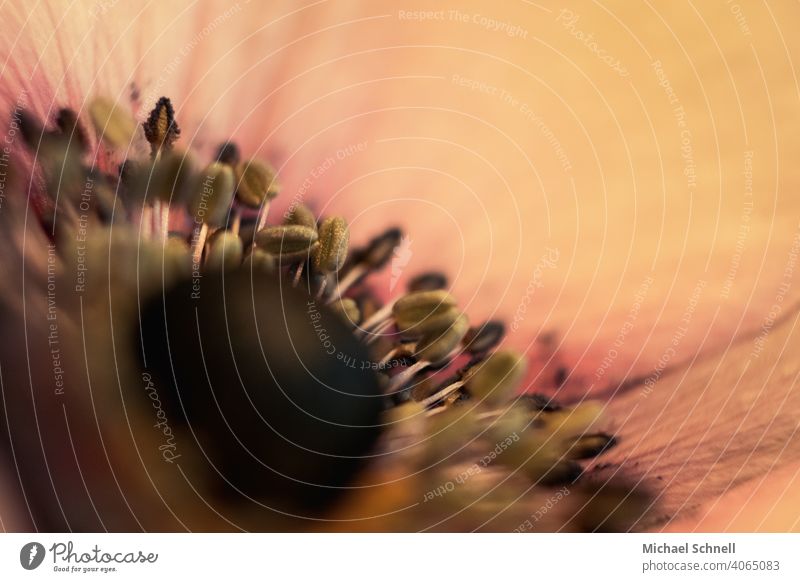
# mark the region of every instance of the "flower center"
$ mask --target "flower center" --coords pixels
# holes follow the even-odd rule
[[[471,459],[485,459],[486,470],[525,477],[534,486],[578,486],[585,460],[595,458],[617,443],[601,416],[602,406],[586,402],[568,409],[542,394],[524,394],[526,358],[500,347],[506,330],[502,321],[470,323],[441,272],[425,272],[412,277],[403,293],[382,302],[370,280],[401,252],[403,233],[397,227],[378,234],[365,245],[351,250],[349,225],[343,216],[317,217],[307,206],[296,204],[277,221],[269,220],[270,203],[280,192],[275,170],[263,160],[244,158],[234,140],[220,144],[215,159],[202,166],[194,153],[175,147],[181,134],[170,99],[161,97],[141,127],[121,108],[101,97],[90,104],[89,117],[104,147],[87,167],[88,140],[74,111],[61,110],[51,131],[27,119],[25,135],[38,160],[52,212],[60,205],[67,225],[77,217],[82,187],[91,181],[97,219],[112,230],[101,235],[157,245],[161,259],[138,276],[155,280],[137,327],[142,363],[169,386],[168,412],[197,443],[218,493],[243,499],[264,499],[280,512],[324,512],[374,459],[389,458],[434,481]]]

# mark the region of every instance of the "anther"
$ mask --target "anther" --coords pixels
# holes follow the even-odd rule
[[[415,356],[422,361],[426,361],[431,365],[438,365],[448,358],[453,351],[457,350],[469,327],[468,320],[465,314],[459,314],[451,325],[443,330],[434,330],[422,336],[416,345],[415,352]]]
[[[356,302],[350,298],[343,298],[328,304],[328,307],[343,321],[348,324],[355,325],[360,321],[360,311]]]
[[[85,133],[79,121],[76,113],[71,108],[62,108],[56,113],[55,123],[62,135],[66,137],[71,143],[75,143],[81,151],[87,151],[89,144]]]
[[[97,97],[89,105],[88,110],[90,118],[99,137],[113,148],[127,149],[133,140],[136,130],[136,121],[114,102],[106,98]]]
[[[406,295],[395,302],[392,311],[398,330],[404,333],[410,333],[422,334],[427,331],[426,327],[438,328],[434,317],[450,313],[456,306],[456,300],[450,294],[443,290],[435,291],[420,291]]]
[[[195,263],[199,263],[203,250],[210,225],[216,227],[222,226],[227,217],[233,198],[235,185],[233,171],[229,166],[218,162],[214,162],[208,166],[201,175],[193,198],[190,202],[190,210],[196,223],[201,225],[193,242],[193,256]]]
[[[413,277],[409,282],[407,287],[409,292],[426,291],[433,291],[448,288],[448,281],[445,274],[438,272],[428,272]]]
[[[539,393],[522,394],[518,399],[518,402],[529,410],[537,412],[552,412],[560,410],[563,408],[557,401],[549,397]]]
[[[209,250],[206,259],[206,268],[215,270],[222,269],[229,270],[240,266],[242,262],[243,246],[242,240],[238,235],[228,231],[218,231],[209,242]]]
[[[20,110],[18,124],[20,128],[20,132],[25,143],[32,151],[36,152],[39,148],[41,143],[45,138],[46,133],[41,123],[35,117],[25,110]]]
[[[302,204],[297,204],[288,212],[284,220],[284,224],[291,225],[299,225],[317,229],[317,220],[313,212],[306,206]]]
[[[524,357],[511,351],[501,351],[489,355],[487,359],[471,368],[466,375],[466,385],[472,395],[490,406],[500,404],[507,400],[516,392],[524,376],[526,369],[526,363]]]
[[[314,253],[314,265],[317,270],[323,273],[337,273],[342,267],[346,259],[349,240],[349,230],[346,221],[340,217],[329,217],[322,222],[319,227],[319,244]]]
[[[573,442],[569,445],[567,454],[569,458],[577,460],[593,458],[616,446],[617,440],[614,436],[602,433],[581,435],[575,438]]]
[[[273,273],[275,269],[275,259],[273,255],[261,249],[253,247],[243,261],[243,267],[249,271],[251,271],[255,274],[260,272],[269,273]]]
[[[180,135],[180,130],[175,120],[175,111],[169,98],[162,96],[151,111],[143,126],[146,139],[151,146],[151,157],[156,158],[161,151],[169,151]]]
[[[439,367],[447,363],[460,352],[460,344],[469,327],[468,318],[461,313],[447,329],[435,331],[421,337],[415,346],[413,355],[417,362],[392,378],[389,389],[393,392],[403,386],[415,376],[427,368],[432,367]]]
[[[236,195],[238,200],[243,204],[251,208],[261,208],[263,204],[267,204],[279,194],[279,186],[275,177],[274,170],[266,163],[255,159],[240,162],[236,167],[237,190]]]
[[[280,226],[269,226],[257,232],[255,236],[255,244],[260,248],[274,255],[283,265],[310,256],[313,246],[318,242],[318,234],[316,230],[308,227],[297,225],[284,225]]]
[[[235,181],[233,170],[229,166],[214,161],[199,175],[199,183],[196,183],[194,195],[190,205],[190,210],[194,218],[215,227],[220,227],[224,225],[228,215],[234,195]]]
[[[380,235],[371,240],[366,247],[353,253],[353,265],[341,280],[333,294],[332,300],[342,295],[353,285],[370,272],[379,270],[389,261],[395,248],[399,243],[402,237],[402,231],[397,228],[391,228]]]
[[[235,167],[239,163],[241,156],[238,146],[232,141],[224,142],[217,148],[216,161],[230,165]]]
[[[505,326],[502,321],[493,320],[486,322],[480,326],[477,326],[470,329],[464,339],[465,350],[474,355],[486,353],[497,346],[502,340],[505,334]]]

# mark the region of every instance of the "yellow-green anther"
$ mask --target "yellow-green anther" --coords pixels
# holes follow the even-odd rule
[[[322,222],[319,227],[319,244],[314,254],[314,263],[317,270],[323,273],[334,273],[339,271],[346,261],[349,239],[349,230],[346,221],[340,217],[329,217]]]
[[[308,257],[313,245],[317,244],[318,236],[316,229],[299,225],[283,225],[281,226],[269,226],[257,232],[255,236],[255,242],[258,247],[276,256],[283,262],[301,259]]]
[[[254,272],[272,273],[275,269],[275,257],[271,254],[261,249],[256,248],[252,248],[250,252],[245,258],[243,262],[243,266],[246,270]]]
[[[478,420],[476,410],[466,407],[455,407],[430,417],[426,423],[427,441],[423,454],[427,463],[432,464],[441,463],[443,459],[451,457],[454,453],[465,449],[470,443],[474,443],[479,435],[484,429],[482,423]]]
[[[462,313],[450,327],[442,331],[438,331],[427,335],[423,335],[417,343],[415,356],[421,361],[428,361],[433,365],[437,365],[443,362],[451,352],[452,352],[458,347],[469,328],[468,318]]]
[[[567,456],[572,459],[586,459],[595,457],[615,446],[617,442],[614,436],[603,433],[597,433],[578,436],[571,442],[565,444],[567,451]]]
[[[200,175],[193,198],[191,208],[192,218],[197,222],[203,222],[215,226],[222,226],[225,222],[233,199],[235,184],[235,179],[233,171],[230,166],[217,162],[208,165]]]
[[[241,238],[236,234],[226,231],[222,231],[211,242],[207,257],[206,267],[209,269],[230,269],[235,268],[241,265],[243,252],[243,244]]]
[[[276,180],[274,170],[265,162],[255,159],[239,162],[236,168],[236,195],[241,203],[252,208],[259,208],[265,199],[270,200],[274,199],[279,193],[279,186]]]
[[[169,237],[166,242],[163,249],[164,255],[164,272],[170,274],[173,278],[188,275],[191,271],[191,255],[189,247],[185,241],[173,237]]]
[[[142,187],[147,189],[148,195],[146,200],[160,199],[172,203],[183,201],[184,197],[192,188],[195,183],[196,177],[194,170],[194,161],[191,153],[172,150],[172,151],[162,153],[158,160],[151,165],[147,174],[140,177],[144,182]]]
[[[89,115],[98,135],[110,146],[121,149],[129,147],[134,137],[137,125],[134,119],[125,111],[114,102],[104,97],[97,97],[90,104],[88,108]]]
[[[500,351],[492,354],[484,361],[470,369],[466,378],[466,387],[476,399],[484,401],[490,405],[501,404],[509,399],[518,389],[526,371],[526,362],[523,356],[511,351]]]
[[[559,443],[555,443],[543,433],[536,431],[515,429],[508,433],[501,433],[499,428],[492,431],[492,438],[498,441],[503,435],[511,438],[512,444],[505,449],[502,454],[496,456],[495,461],[521,472],[531,480],[542,484],[564,482],[576,477],[580,472],[580,467],[576,469],[574,462],[564,458]]]
[[[423,291],[411,293],[399,299],[393,306],[393,313],[398,329],[402,332],[410,331],[417,333],[414,327],[419,325],[429,318],[449,311],[456,306],[456,301],[450,294],[443,290]]]
[[[350,298],[342,298],[344,299],[337,300],[329,304],[328,307],[342,319],[346,323],[357,324],[360,322],[361,318],[360,310],[356,301]]]
[[[583,434],[597,432],[598,426],[602,418],[603,405],[595,401],[585,401],[572,408],[563,408],[557,411],[540,415],[538,419],[543,422],[544,426],[541,430],[546,430],[556,440],[562,441],[566,439],[570,439]]]
[[[284,224],[291,225],[301,225],[316,229],[317,227],[317,221],[312,211],[306,206],[302,204],[297,204],[288,212],[284,220]]]
[[[445,306],[436,310],[433,314],[418,321],[411,322],[405,320],[397,324],[401,332],[404,337],[418,337],[440,333],[454,324],[461,314],[458,308],[451,306]]]

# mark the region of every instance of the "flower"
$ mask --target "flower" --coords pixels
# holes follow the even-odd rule
[[[595,397],[608,402],[604,413],[620,443],[588,467],[583,484],[625,499],[632,490],[646,510],[629,521],[629,528],[695,527],[699,508],[722,530],[741,507],[730,500],[748,489],[772,496],[794,477],[797,398],[794,391],[793,334],[797,227],[791,200],[774,184],[791,184],[792,169],[770,170],[792,138],[777,130],[789,117],[792,78],[782,66],[757,89],[750,81],[765,61],[724,7],[703,7],[706,22],[731,21],[712,41],[696,37],[697,14],[672,18],[632,8],[592,8],[579,15],[524,3],[488,9],[478,4],[429,12],[377,4],[256,7],[249,3],[141,7],[111,2],[77,2],[65,8],[12,6],[5,25],[20,33],[0,39],[8,56],[2,91],[10,174],[2,193],[3,247],[2,305],[11,339],[1,349],[9,440],[9,495],[28,499],[29,516],[5,527],[144,529],[264,528],[229,506],[176,485],[175,466],[159,459],[177,453],[163,386],[141,375],[131,338],[119,337],[129,298],[112,295],[121,289],[135,289],[144,297],[166,283],[145,263],[163,264],[163,249],[146,244],[147,231],[127,240],[97,242],[84,272],[77,251],[65,261],[46,236],[68,223],[45,193],[59,191],[81,203],[84,187],[62,192],[70,177],[41,166],[59,152],[57,170],[66,168],[80,133],[70,132],[69,148],[40,142],[27,153],[20,144],[29,119],[51,129],[59,110],[74,111],[88,141],[82,159],[106,174],[127,158],[168,157],[139,133],[128,151],[101,145],[89,120],[95,98],[104,97],[121,112],[143,122],[162,96],[170,96],[181,134],[174,145],[209,163],[221,142],[231,139],[247,158],[271,163],[283,191],[270,206],[273,219],[304,203],[320,215],[345,217],[353,248],[362,248],[375,235],[400,223],[411,239],[401,265],[374,276],[376,295],[384,301],[419,273],[445,271],[459,306],[475,322],[500,319],[510,326],[504,345],[528,356],[527,386],[571,404]],[[569,529],[578,495],[533,491],[516,482],[494,489],[489,472],[465,463],[453,476],[499,497],[466,497],[495,521],[486,527],[511,529],[521,518],[498,519],[513,498],[532,500],[537,527]],[[417,514],[403,511],[400,524],[390,519],[408,500],[402,465],[369,467],[398,477],[395,487],[369,488],[337,508],[340,528],[418,527]],[[144,432],[146,417],[128,409],[132,382],[151,400],[159,432]],[[55,290],[81,285],[81,272],[108,302],[87,305],[78,294]],[[455,528],[481,526],[455,517],[446,481],[441,512]],[[208,187],[217,196],[236,168],[214,167]],[[674,33],[694,50],[683,50],[680,42],[631,34],[652,28]],[[749,27],[780,28],[770,11],[748,15]],[[786,51],[778,35],[769,35],[764,55]],[[221,264],[238,249],[221,243]],[[304,233],[300,223],[289,231],[302,246]],[[170,211],[168,228],[187,227]],[[139,206],[164,218],[163,206]],[[56,304],[56,337],[48,316]],[[50,480],[31,480],[46,467]],[[266,527],[298,527],[279,520]],[[362,517],[386,513],[386,521]]]

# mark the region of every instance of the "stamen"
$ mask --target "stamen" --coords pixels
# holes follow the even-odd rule
[[[246,269],[255,273],[261,272],[268,273],[273,273],[275,270],[275,259],[273,255],[259,248],[253,247],[243,261],[243,265]]]
[[[488,405],[497,405],[503,403],[518,389],[526,371],[526,361],[522,356],[510,351],[502,351],[491,354],[487,359],[471,368],[466,375],[466,384],[471,394]]]
[[[353,285],[371,271],[376,271],[382,268],[391,258],[395,248],[399,243],[402,237],[402,231],[397,228],[391,228],[371,241],[365,249],[354,252],[354,264],[341,280],[333,294],[332,301],[342,295]]]
[[[190,202],[190,210],[195,219],[218,228],[225,224],[233,199],[235,187],[235,179],[233,171],[228,165],[213,161],[203,172],[197,185],[193,198]]]
[[[366,340],[366,343],[369,344],[373,343],[381,338],[382,334],[394,325],[394,322],[391,320],[386,320],[371,331],[369,336]],[[361,336],[365,335],[367,332],[362,331]]]
[[[443,290],[436,291],[422,291],[409,294],[395,302],[392,312],[400,332],[412,332],[420,334],[425,333],[425,329],[420,329],[427,321],[435,316],[448,313],[456,307],[456,300],[450,294]]]
[[[568,456],[572,459],[577,460],[593,458],[616,446],[617,440],[614,436],[603,433],[581,435],[574,440],[573,444],[568,447]]]
[[[216,160],[218,161],[235,167],[240,162],[240,151],[237,145],[233,141],[228,141],[221,144],[218,148],[216,156]]]
[[[284,220],[284,224],[291,225],[291,224],[305,226],[316,229],[317,227],[317,221],[315,216],[311,210],[306,206],[301,204],[296,204],[289,212]]]
[[[259,208],[276,197],[279,192],[279,186],[276,181],[274,171],[265,163],[259,160],[254,159],[242,162],[236,166],[237,189],[236,196],[241,203],[250,208]]]
[[[449,328],[443,331],[435,331],[427,335],[423,335],[417,343],[415,355],[419,359],[427,361],[432,365],[437,365],[448,359],[452,352],[458,349],[461,342],[469,327],[468,320],[465,314],[460,314]]]
[[[56,124],[61,133],[70,140],[70,143],[74,142],[82,152],[88,151],[88,141],[85,132],[78,119],[77,114],[71,109],[67,108],[63,108],[58,111],[55,120]]]
[[[257,232],[255,238],[255,244],[260,248],[274,255],[283,264],[287,264],[310,255],[313,247],[318,242],[318,234],[316,230],[305,226],[296,225],[269,226]]]
[[[345,298],[333,302],[328,305],[334,312],[338,316],[346,323],[356,325],[360,320],[361,315],[357,303],[352,298]]]
[[[515,433],[521,437],[494,460],[542,484],[571,483],[583,471],[577,461],[598,456],[617,444],[616,438],[599,425],[601,406],[586,402],[568,410],[543,394],[518,394],[527,367],[524,356],[510,351],[494,352],[505,336],[504,322],[492,319],[472,328],[448,289],[448,276],[435,270],[411,277],[406,294],[383,303],[369,284],[361,286],[357,298],[344,294],[390,262],[403,234],[397,227],[386,230],[348,256],[350,231],[346,219],[336,216],[320,221],[308,207],[296,203],[278,226],[267,225],[269,208],[279,189],[273,168],[258,159],[243,161],[237,144],[231,140],[218,145],[216,160],[199,173],[189,153],[174,150],[173,145],[180,134],[169,99],[161,97],[142,126],[151,150],[151,160],[126,159],[119,167],[119,178],[86,168],[82,158],[89,144],[73,110],[61,109],[54,120],[58,130],[48,131],[23,111],[21,134],[30,147],[38,152],[48,192],[70,198],[75,187],[91,176],[96,186],[97,213],[104,222],[126,220],[126,205],[134,237],[137,218],[144,239],[155,233],[162,240],[164,281],[190,277],[203,259],[205,274],[228,282],[246,278],[252,285],[255,274],[277,272],[294,287],[304,281],[310,295],[323,299],[331,313],[348,325],[328,321],[353,341],[349,333],[366,340],[354,345],[371,350],[369,380],[376,406],[414,414],[420,435],[449,423],[458,427],[424,445],[423,456],[440,452],[449,455],[458,447],[468,454]],[[89,115],[99,136],[112,148],[129,149],[139,127],[126,111],[108,99],[98,98],[89,105]],[[168,233],[170,204],[178,211],[191,213],[192,233]],[[311,333],[305,313],[292,319],[305,334]],[[566,380],[566,368],[559,368],[553,378],[560,385]],[[455,412],[452,407],[471,398],[478,400]],[[74,204],[66,204],[66,214],[76,221]],[[230,288],[250,297],[253,288]],[[123,198],[122,209],[114,206],[117,191]],[[343,275],[333,290],[338,272]],[[443,371],[452,364],[456,372]],[[259,277],[262,283],[275,277]],[[241,266],[251,273],[238,273]],[[308,344],[316,349],[316,338]],[[337,346],[345,343],[337,336]]]
[[[438,272],[428,272],[416,276],[410,280],[407,287],[409,292],[426,291],[433,291],[448,288],[448,281],[445,274]]]
[[[319,227],[319,243],[313,255],[314,265],[318,271],[327,274],[337,273],[345,263],[349,240],[349,230],[346,221],[340,217],[329,217],[322,222]]]
[[[560,404],[553,399],[538,393],[533,393],[529,394],[523,394],[518,398],[518,402],[532,411],[537,411],[552,412],[560,410],[563,408]]]
[[[206,268],[215,270],[222,269],[229,270],[240,266],[242,262],[243,248],[243,244],[241,239],[238,235],[228,231],[218,231],[209,241],[209,249],[206,260]]]
[[[137,126],[135,120],[113,101],[103,97],[98,97],[91,102],[88,108],[88,112],[91,120],[99,137],[111,147],[121,149],[127,149],[133,140]]]
[[[25,143],[33,152],[38,151],[40,144],[43,140],[46,133],[40,122],[34,116],[22,109],[19,113],[19,122],[20,132]]]
[[[145,136],[148,142],[151,146],[151,156],[155,159],[161,151],[169,151],[180,135],[180,130],[175,120],[174,109],[169,98],[162,96],[151,111],[146,121],[143,125]]]
[[[505,334],[505,326],[501,321],[493,320],[485,323],[478,327],[474,327],[470,329],[464,339],[464,345],[466,350],[472,354],[483,354],[495,348],[502,340]]]
[[[461,387],[465,385],[465,381],[461,380],[450,384],[439,391],[418,401],[424,406],[427,407],[440,401],[445,399],[448,396],[458,391]]]
[[[190,201],[190,211],[194,218],[195,223],[199,223],[200,227],[193,241],[192,255],[195,263],[199,264],[209,231],[209,226],[218,227],[222,226],[227,217],[234,196],[234,174],[230,166],[218,162],[214,162],[205,169]]]

